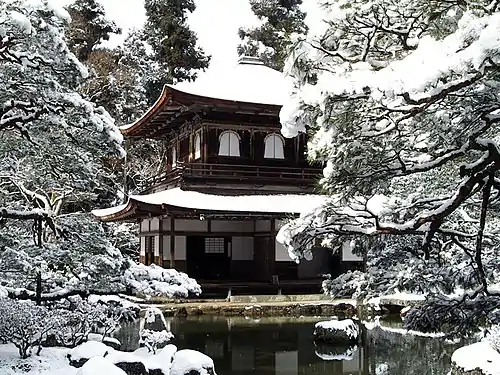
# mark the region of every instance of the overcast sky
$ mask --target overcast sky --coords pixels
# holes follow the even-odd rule
[[[198,44],[204,49],[207,54],[212,55],[211,68],[219,68],[235,64],[237,60],[236,48],[239,42],[237,31],[239,27],[258,24],[258,20],[252,13],[248,0],[196,0],[197,10],[189,16],[189,24],[198,37]],[[99,0],[105,8],[108,18],[113,19],[124,31],[133,28],[140,28],[144,22],[145,16],[143,4],[145,0]],[[118,44],[123,40],[123,36],[116,36],[109,41],[112,46]],[[70,3],[72,0],[61,0]]]
[[[236,48],[240,41],[237,34],[238,28],[242,26],[253,26],[259,23],[250,8],[249,0],[195,0],[197,7],[194,13],[189,16],[189,24],[198,37],[198,44],[212,57],[210,69],[218,69],[234,65],[238,59]],[[145,21],[144,0],[99,0],[105,8],[108,18],[113,20],[125,31],[131,28],[140,28]],[[316,0],[304,0],[309,15],[314,15]],[[114,46],[122,42],[124,36],[118,36],[111,39],[109,43]],[[65,3],[71,3],[73,0],[58,0]]]

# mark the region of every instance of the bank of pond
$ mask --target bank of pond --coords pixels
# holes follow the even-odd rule
[[[325,374],[334,375],[354,374],[365,375],[447,375],[451,367],[451,356],[455,350],[470,343],[464,340],[457,342],[450,342],[439,336],[429,337],[409,334],[401,328],[401,323],[397,318],[360,324],[359,337],[356,341],[332,344],[315,340],[313,334],[316,322],[329,319],[324,317],[301,317],[295,318],[279,317],[255,319],[242,317],[191,316],[166,318],[167,325],[174,337],[171,343],[182,349],[193,349],[206,354],[212,358],[218,375],[254,374],[263,375]],[[121,350],[132,351],[138,348],[140,322],[125,323],[114,335],[122,344]]]

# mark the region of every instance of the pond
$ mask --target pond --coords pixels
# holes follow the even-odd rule
[[[213,317],[202,316],[183,318],[166,318],[171,330],[176,335],[172,343],[180,349],[194,349],[202,352],[213,358],[217,375],[253,374],[264,375],[351,375],[446,375],[450,368],[450,359],[453,351],[465,343],[450,343],[442,339],[416,336],[398,333],[399,322],[383,322],[381,326],[370,329],[362,328],[362,341],[358,347],[344,348],[324,345],[314,346],[312,334],[315,322],[326,318],[275,318],[249,319],[242,317]],[[138,333],[138,322],[126,325],[114,335],[123,343],[125,351],[137,349]]]

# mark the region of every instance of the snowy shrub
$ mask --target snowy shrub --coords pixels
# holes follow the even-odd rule
[[[362,292],[366,283],[365,278],[365,273],[358,271],[353,272],[349,271],[333,279],[328,279],[323,281],[322,286],[324,293],[328,294],[334,298],[355,298],[361,295]]]
[[[58,311],[52,311],[43,306],[38,306],[29,301],[16,301],[8,298],[0,299],[0,342],[5,343],[11,343],[15,345],[19,352],[20,357],[24,359],[30,356],[32,347],[37,346],[41,348],[42,341],[50,334],[56,333],[61,328],[61,317]]]
[[[171,340],[174,336],[172,333],[165,330],[159,331],[155,331],[147,329],[142,329],[139,334],[140,336],[139,344],[144,345],[147,349],[155,355],[159,347],[164,344]]]
[[[495,325],[488,329],[488,333],[486,337],[486,340],[493,349],[500,353],[500,325]]]
[[[171,298],[176,297],[185,297],[201,294],[201,287],[197,282],[186,274],[172,269],[167,269],[154,265],[146,266],[142,264],[131,263],[129,268],[125,272],[123,278],[125,284],[137,293],[146,295],[159,296],[163,296]]]
[[[500,170],[499,50],[500,3],[487,0],[452,2],[418,0],[410,1],[375,0],[371,1],[325,0],[319,14],[326,21],[295,43],[284,69],[294,80],[295,90],[280,112],[283,136],[293,137],[306,132],[310,135],[307,147],[308,159],[324,166],[319,189],[330,197],[322,206],[287,223],[280,230],[278,237],[294,258],[310,258],[316,244],[325,239],[337,246],[348,239],[365,248],[368,273],[362,281],[367,295],[379,295],[396,291],[433,295],[427,307],[420,308],[421,314],[411,312],[407,324],[432,329],[470,326],[469,317],[475,325],[489,319],[481,308],[494,309],[496,297],[491,296],[488,286],[500,280],[500,233],[497,174]],[[456,294],[459,290],[479,291],[473,298],[447,299],[443,296]],[[356,279],[341,280],[348,292],[356,290]],[[341,292],[334,281],[326,283],[326,289],[334,294]]]
[[[469,333],[477,331],[479,327],[492,324],[496,325],[500,324],[500,296],[486,296],[480,293],[475,294],[471,293],[467,293],[460,297],[438,296],[430,296],[424,305],[411,308],[405,315],[404,326],[406,329],[431,333],[439,332],[443,332],[452,337],[463,337]]]
[[[55,335],[59,344],[68,347],[74,347],[82,343],[87,340],[90,333],[100,333],[104,338],[109,335],[118,328],[121,316],[120,311],[111,306],[100,303],[94,303],[78,298],[72,298],[70,305],[63,309],[59,309],[61,317],[61,323],[60,328]]]

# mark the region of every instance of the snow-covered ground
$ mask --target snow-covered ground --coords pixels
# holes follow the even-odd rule
[[[470,371],[478,369],[485,375],[500,375],[500,353],[493,349],[488,342],[483,341],[457,349],[452,356],[452,362],[458,367],[464,371]]]
[[[0,345],[0,375],[76,375],[78,370],[70,365],[66,357],[71,349],[61,348],[44,348],[39,356],[34,355],[26,359],[19,358],[18,350],[11,344]]]
[[[60,348],[44,348],[39,355],[33,355],[27,359],[20,359],[16,346],[9,344],[0,346],[0,375],[98,375],[102,374],[111,375],[122,375],[126,373],[115,365],[119,363],[142,363],[147,371],[154,370],[160,370],[163,374],[182,375],[192,370],[197,370],[201,375],[208,374],[210,369],[214,369],[214,364],[212,359],[203,353],[192,350],[177,350],[177,346],[169,345],[153,354],[143,347],[133,352],[123,352],[107,346],[99,342],[89,341],[74,349]],[[86,363],[81,367],[77,368],[70,365],[70,360],[74,363],[82,361]]]

